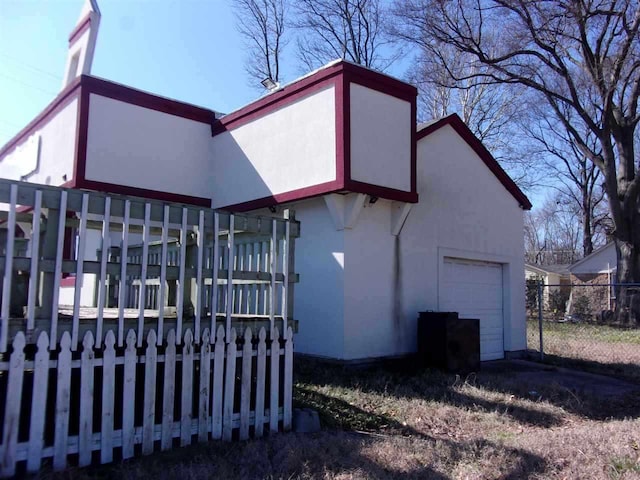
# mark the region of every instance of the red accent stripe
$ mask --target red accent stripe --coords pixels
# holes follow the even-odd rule
[[[145,199],[153,199],[173,203],[180,203],[206,207],[211,207],[211,200],[203,197],[198,197],[142,188],[121,185],[84,179],[74,179],[73,185],[70,185],[71,188],[76,188],[138,197]]]
[[[532,209],[532,204],[527,197],[503,169],[482,143],[473,133],[457,114],[452,114],[437,121],[423,128],[417,132],[417,141],[447,125],[450,125],[476,153],[512,196],[519,202],[523,209],[528,210]]]
[[[81,78],[76,79],[59,94],[55,98],[53,101],[24,128],[7,142],[0,150],[0,161],[12,150],[20,143],[40,128],[55,115],[72,101],[79,96],[77,94],[81,84]]]
[[[72,31],[69,36],[69,45],[73,44],[82,34],[90,28],[91,22],[91,13],[88,13],[83,19]]]
[[[352,192],[361,193],[377,197],[400,202],[414,203],[418,203],[418,194],[415,192],[409,192],[392,188],[376,185],[358,181],[350,180],[345,184],[345,189]]]

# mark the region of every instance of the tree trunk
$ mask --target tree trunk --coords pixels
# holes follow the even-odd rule
[[[620,232],[616,228],[615,237],[615,241],[617,256],[617,268],[616,283],[625,284],[636,284],[640,285],[640,230],[636,229],[631,220],[627,220],[630,224]],[[616,286],[616,314],[619,321],[623,323],[631,323],[640,324],[640,286]],[[633,215],[625,215],[626,218],[633,217]],[[628,233],[628,235],[619,235],[623,233]]]

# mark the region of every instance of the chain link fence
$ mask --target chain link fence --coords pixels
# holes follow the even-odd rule
[[[527,348],[532,357],[554,365],[565,366],[620,377],[640,383],[640,288],[640,284],[618,284],[612,283],[544,285],[540,282],[527,281]]]

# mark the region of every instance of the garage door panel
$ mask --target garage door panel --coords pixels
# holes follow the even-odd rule
[[[480,324],[481,360],[489,360],[503,358],[504,354],[503,338],[504,330],[502,265],[498,264],[463,259],[445,258],[444,262],[443,281],[440,287],[439,296],[439,311],[454,311],[459,312],[461,318],[479,318]]]

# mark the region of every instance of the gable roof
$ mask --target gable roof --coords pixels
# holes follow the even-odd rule
[[[533,271],[542,274],[552,273],[560,275],[569,275],[569,269],[570,265],[566,264],[548,265],[542,266],[529,264],[525,263],[525,269]]]
[[[578,261],[569,266],[569,270],[572,271],[577,267],[588,261],[607,250],[611,248],[615,248],[615,243],[612,241],[595,250],[590,254]],[[617,265],[612,267],[612,269],[617,268]]]
[[[519,203],[522,208],[526,210],[530,210],[532,205],[528,198],[520,189],[506,172],[502,168],[491,154],[478,138],[473,133],[457,114],[453,114],[446,117],[418,126],[417,137],[417,141],[425,137],[447,125],[451,126],[458,134],[474,151],[507,190]]]

